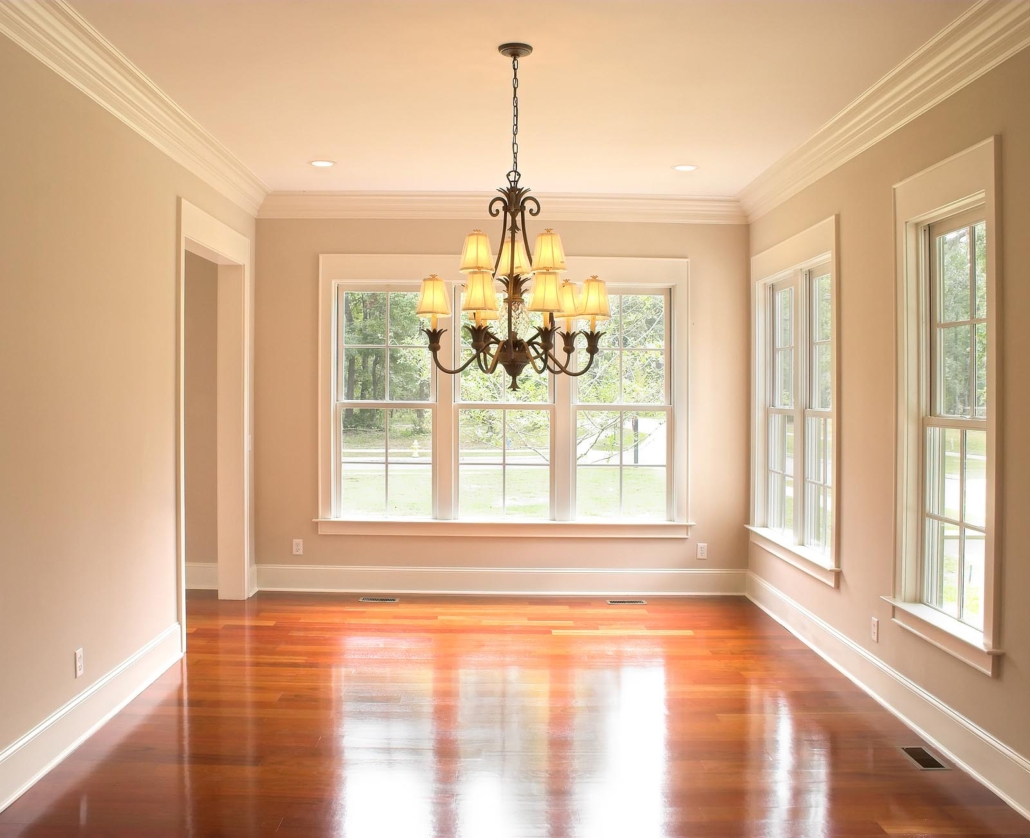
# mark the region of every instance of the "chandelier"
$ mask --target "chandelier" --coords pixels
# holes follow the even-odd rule
[[[416,314],[430,318],[430,328],[423,328],[437,369],[456,376],[475,363],[483,373],[492,374],[500,367],[510,378],[510,390],[518,390],[518,377],[529,366],[534,372],[580,376],[587,372],[593,364],[603,332],[597,332],[597,324],[611,318],[605,283],[595,275],[584,281],[582,291],[568,279],[561,281],[560,275],[566,268],[564,249],[559,235],[549,227],[537,236],[530,260],[525,215],[538,216],[541,204],[520,183],[521,174],[518,169],[519,59],[532,53],[531,45],[510,42],[499,47],[499,53],[511,58],[513,123],[512,130],[513,167],[507,174],[508,184],[487,205],[490,217],[502,216],[502,244],[496,259],[492,258],[488,235],[477,228],[466,236],[459,269],[466,276],[460,311],[468,313],[471,322],[466,326],[473,355],[453,370],[440,363],[441,339],[446,330],[437,328],[438,317],[452,314],[444,280],[434,274],[423,280]],[[527,337],[520,336],[517,326],[526,311],[542,314],[543,324]],[[573,369],[578,336],[584,336],[587,362],[582,368]],[[488,323],[505,318],[508,324],[504,336],[497,336]],[[503,311],[498,305],[494,281],[499,282],[505,295]],[[580,319],[589,319],[589,331],[576,331],[573,324]],[[560,335],[564,359],[560,359],[555,347]],[[560,332],[556,321],[561,321],[565,327]]]

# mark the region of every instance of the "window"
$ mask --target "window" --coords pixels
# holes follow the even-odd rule
[[[836,585],[835,534],[836,437],[835,428],[836,386],[835,283],[834,266],[835,218],[823,223],[753,259],[755,283],[754,364],[754,457],[752,537],[757,543],[814,576]]]
[[[983,627],[984,546],[986,537],[987,347],[986,228],[981,209],[941,221],[927,227],[929,318],[928,380],[931,388],[924,415],[925,531],[922,550],[923,602],[981,631]]]
[[[998,455],[998,374],[997,341],[998,279],[992,254],[996,253],[995,145],[992,138],[895,186],[898,295],[898,488],[896,578],[891,603],[897,624],[992,676],[1001,651],[994,642],[997,620],[995,581],[997,577],[995,505]]]
[[[612,315],[593,366],[580,377],[541,376],[527,370],[515,391],[501,372],[488,376],[472,366],[457,377],[435,371],[415,311],[419,276],[436,257],[323,257],[321,366],[323,385],[323,466],[320,476],[320,533],[481,533],[483,524],[513,524],[525,535],[556,534],[555,525],[567,524],[581,534],[610,534],[625,526],[635,534],[686,537],[686,335],[673,329],[678,311],[686,324],[686,264],[680,260],[589,260],[606,262]],[[440,353],[455,365],[470,354],[465,324],[452,317]],[[408,279],[364,280],[350,278],[358,264],[387,265],[394,275],[423,259]],[[344,269],[326,273],[326,260],[338,260]],[[453,311],[459,311],[460,288],[455,285]],[[672,373],[683,368],[679,383]],[[586,364],[583,352],[574,363]]]

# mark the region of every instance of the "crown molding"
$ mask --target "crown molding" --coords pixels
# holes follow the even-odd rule
[[[257,214],[260,219],[472,219],[484,216],[494,193],[376,192],[276,192],[268,195]],[[664,196],[540,194],[546,220],[568,221],[723,224],[747,224],[746,216],[736,198],[695,198]]]
[[[749,221],[753,221],[922,114],[1030,44],[1030,0],[980,0],[818,130],[811,138],[779,160],[742,190],[739,197]]]
[[[234,155],[165,94],[124,55],[63,0],[33,0],[29,2],[0,2],[0,31],[60,75],[174,160],[249,213],[255,214],[269,191],[268,187]]]

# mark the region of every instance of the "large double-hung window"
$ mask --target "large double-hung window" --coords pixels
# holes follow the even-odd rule
[[[474,365],[455,377],[435,370],[415,312],[420,276],[401,277],[419,257],[323,257],[322,281],[320,531],[327,533],[403,533],[484,532],[483,525],[513,524],[530,535],[557,531],[563,523],[588,536],[630,526],[645,534],[686,536],[686,263],[681,260],[609,260],[611,319],[598,327],[605,332],[594,364],[580,377],[523,372],[514,391],[503,371],[488,376]],[[446,329],[440,357],[454,368],[471,354],[463,321],[454,316],[439,323]],[[370,275],[389,273],[387,279],[350,279],[368,261]],[[454,282],[452,311],[459,312],[460,286]],[[574,360],[578,370],[589,360],[584,352]],[[329,270],[337,259],[343,267]]]
[[[752,537],[762,546],[822,580],[835,584],[837,569],[835,552],[837,459],[835,219],[823,223],[754,258],[754,358],[752,514]]]

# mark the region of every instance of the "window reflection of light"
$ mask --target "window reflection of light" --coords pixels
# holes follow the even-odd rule
[[[344,820],[345,834],[349,836],[374,836],[378,838],[429,838],[432,832],[430,772],[424,767],[385,766],[372,761],[349,761],[345,795]]]
[[[594,776],[577,777],[577,806],[582,826],[580,834],[586,838],[624,837],[645,838],[664,836],[666,754],[666,734],[665,677],[664,666],[624,667],[617,674],[617,681],[610,686],[615,698],[603,711],[604,715],[589,757],[592,763],[600,750],[600,769]],[[596,673],[603,677],[613,673]],[[581,749],[588,742],[580,742]]]
[[[520,815],[517,808],[517,789],[512,788],[511,778],[503,778],[495,772],[477,774],[463,780],[460,805],[460,836],[487,836],[491,838],[516,838],[524,834]]]

